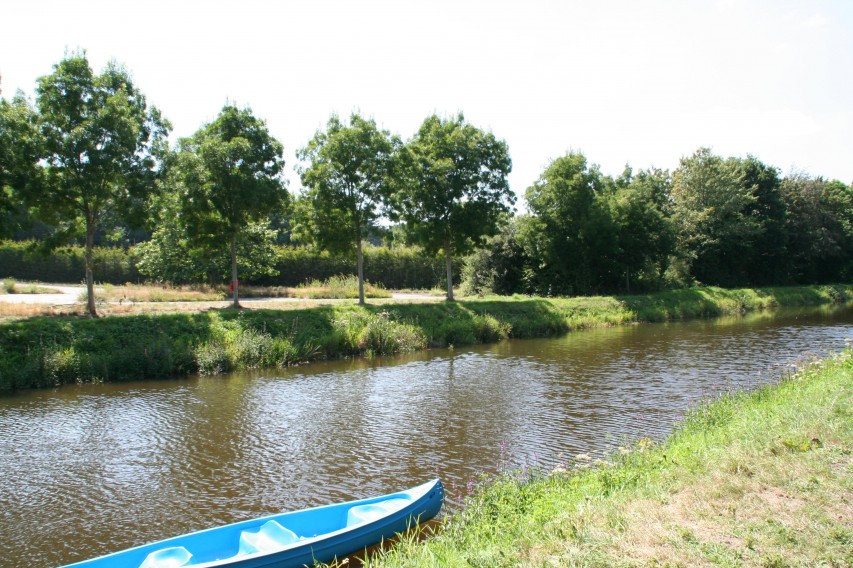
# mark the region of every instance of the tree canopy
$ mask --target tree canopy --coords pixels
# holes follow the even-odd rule
[[[201,127],[193,136],[180,140],[174,163],[174,177],[182,192],[181,211],[191,241],[210,250],[230,249],[234,307],[239,307],[238,244],[240,238],[249,234],[252,224],[260,222],[279,209],[287,205],[289,196],[281,174],[284,166],[282,144],[272,137],[264,121],[254,117],[250,108],[241,109],[232,104],[226,104],[214,121]]]
[[[134,85],[129,72],[117,63],[111,61],[100,75],[94,74],[84,52],[67,56],[55,66],[53,73],[38,79],[36,102],[40,132],[39,156],[43,162],[39,176],[20,187],[23,199],[39,217],[58,229],[50,243],[56,243],[85,234],[86,260],[87,310],[91,316],[96,316],[92,252],[95,231],[108,213],[126,216],[134,202],[143,200],[153,187],[158,170],[158,156],[163,149],[169,125],[155,108],[149,108],[145,97]]]
[[[38,176],[38,163],[40,158],[42,142],[38,128],[38,115],[26,97],[20,91],[9,101],[0,97],[0,236],[7,234],[12,227],[10,220],[18,208],[19,196]]]
[[[673,208],[673,219],[679,238],[679,251],[695,278],[704,283],[730,286],[737,283],[741,257],[749,254],[750,246],[762,232],[762,225],[750,213],[756,205],[757,198],[752,188],[744,184],[744,173],[737,162],[714,155],[709,148],[701,148],[689,157],[682,158],[679,166],[673,174],[672,190]]]
[[[135,86],[128,70],[112,61],[96,74],[82,51],[67,54],[48,75],[39,78],[32,101],[20,91],[12,99],[0,98],[0,236],[34,241],[25,248],[47,250],[60,244],[84,244],[88,313],[95,316],[93,244],[135,246],[140,274],[161,280],[214,282],[229,277],[234,284],[234,306],[239,306],[238,258],[240,274],[259,283],[258,276],[271,276],[288,254],[273,253],[272,245],[311,244],[312,253],[355,254],[361,304],[364,300],[364,271],[383,275],[362,245],[381,238],[420,245],[408,250],[431,259],[425,288],[446,277],[447,299],[453,300],[454,263],[468,254],[462,273],[465,292],[531,293],[552,295],[630,292],[704,284],[728,286],[829,283],[853,278],[853,185],[803,173],[787,175],[753,157],[722,157],[705,147],[681,158],[675,171],[626,169],[615,178],[604,174],[578,150],[550,161],[525,194],[527,211],[516,217],[511,209],[516,199],[506,180],[512,165],[506,142],[468,123],[461,113],[452,117],[428,116],[406,143],[354,111],[346,121],[333,114],[297,153],[303,192],[292,209],[283,177],[282,146],[250,109],[227,103],[215,119],[170,149],[166,139],[170,125]],[[335,273],[347,272],[344,260],[335,259]]]
[[[531,218],[522,225],[520,238],[537,264],[536,270],[537,278],[532,284],[539,293],[552,294],[582,293],[592,289],[597,275],[591,268],[597,254],[594,243],[604,237],[612,235],[606,209],[599,197],[605,190],[605,180],[596,166],[589,166],[584,155],[579,152],[571,152],[552,161],[525,194]]]
[[[334,252],[356,252],[359,289],[359,303],[364,305],[364,263],[362,242],[374,228],[389,199],[391,192],[390,171],[397,141],[388,132],[377,128],[375,121],[353,113],[347,126],[335,115],[330,117],[325,131],[318,131],[305,147],[297,151],[297,156],[306,163],[300,169],[301,180],[306,189],[303,197],[305,206],[300,208],[302,229],[301,233],[320,246]]]
[[[511,170],[511,161],[506,143],[466,122],[462,113],[445,120],[434,114],[425,120],[402,154],[398,187],[394,197],[397,215],[405,221],[411,239],[430,253],[444,251],[447,281],[447,300],[453,300],[452,255],[468,253],[473,247],[482,244],[484,238],[497,232],[499,219],[510,210],[515,198],[509,187],[507,176]]]
[[[781,181],[782,197],[786,205],[785,228],[790,279],[799,282],[828,282],[853,278],[853,188],[838,181],[828,181],[820,177],[814,177],[801,173],[795,173]]]
[[[625,284],[624,289],[630,291],[632,281],[660,282],[668,265],[668,259],[674,251],[675,239],[667,213],[671,180],[669,172],[658,169],[643,170],[635,174],[628,168],[621,178],[616,180],[615,189],[608,197],[609,213],[616,240],[616,248],[613,255],[614,264],[612,278],[607,283],[606,289],[616,289],[619,273],[624,273]]]

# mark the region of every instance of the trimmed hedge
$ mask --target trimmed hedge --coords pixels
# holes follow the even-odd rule
[[[445,277],[443,260],[425,256],[416,248],[408,248],[366,247],[364,251],[364,264],[365,280],[388,289],[428,289],[438,286],[442,287]],[[333,276],[356,274],[356,259],[347,257],[334,256],[322,251],[305,247],[279,247],[277,252],[279,260],[276,265],[278,275],[269,277],[259,277],[250,283],[271,286],[295,286],[314,280],[324,281]],[[458,284],[462,261],[457,259],[455,263],[455,280]]]
[[[429,289],[437,286],[444,287],[444,265],[442,259],[424,256],[417,248],[366,247],[365,252],[365,279],[387,289]],[[84,248],[79,246],[64,247],[46,255],[35,253],[31,242],[0,241],[0,278],[10,277],[24,281],[57,282],[81,282],[84,278]],[[314,280],[324,281],[333,276],[356,274],[355,259],[337,256],[306,247],[277,246],[278,261],[276,265],[277,275],[256,277],[246,283],[268,286],[294,286]],[[137,260],[131,249],[104,247],[96,247],[94,273],[97,282],[114,284],[137,283],[145,280],[136,267]],[[457,258],[454,265],[455,283],[459,282],[462,264]]]
[[[84,247],[74,246],[60,248],[47,255],[35,252],[32,242],[21,242],[5,241],[0,243],[0,278],[12,277],[19,280],[61,283],[76,283],[85,280]],[[117,284],[123,284],[128,282],[137,283],[143,279],[136,267],[135,260],[127,249],[116,247],[94,247],[94,274],[98,282]]]

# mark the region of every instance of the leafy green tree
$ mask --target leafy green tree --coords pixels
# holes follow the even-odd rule
[[[183,283],[206,282],[210,284],[227,281],[231,273],[231,257],[229,248],[210,248],[189,237],[191,230],[182,224],[179,209],[164,210],[164,219],[153,233],[150,239],[133,247],[133,254],[136,259],[139,272],[149,278],[162,282]],[[263,223],[250,223],[240,237],[237,248],[241,277],[248,278],[274,275],[277,258],[273,244],[275,240],[275,231],[270,229]],[[173,211],[175,216],[165,216],[166,211]]]
[[[518,238],[519,228],[518,218],[509,218],[500,224],[500,232],[486,240],[485,245],[475,250],[465,261],[462,271],[462,288],[466,294],[477,293],[492,293],[506,295],[527,291],[525,281],[526,271],[530,263]]]
[[[38,176],[38,163],[41,150],[41,139],[38,127],[38,115],[22,92],[18,92],[10,102],[0,97],[0,236],[12,229],[12,219],[20,213],[20,193],[28,185],[36,183]]]
[[[506,143],[466,122],[462,113],[451,119],[442,119],[435,115],[428,117],[400,154],[400,187],[394,196],[397,215],[406,223],[409,236],[429,253],[434,254],[442,250],[444,254],[447,284],[447,300],[453,301],[453,284],[452,255],[466,253],[497,232],[499,219],[508,212],[515,199],[506,178],[511,170],[511,161]]]
[[[799,173],[787,177],[782,181],[781,192],[786,204],[787,213],[785,225],[791,277],[796,283],[828,283],[833,281],[848,280],[853,276],[853,188],[838,181],[829,181]]]
[[[49,244],[56,244],[85,234],[85,274],[88,298],[87,309],[92,318],[97,315],[94,299],[93,250],[95,232],[107,213],[125,214],[129,203],[141,200],[153,187],[158,171],[157,157],[163,148],[169,125],[155,108],[149,108],[144,95],[134,86],[128,70],[111,61],[100,75],[94,75],[84,52],[67,56],[54,66],[54,72],[38,79],[36,102],[41,126],[43,169],[37,183],[27,184],[23,195],[40,218],[59,229]]]
[[[739,266],[740,280],[737,284],[750,285],[763,285],[783,283],[786,279],[785,268],[787,255],[786,248],[785,223],[787,208],[781,192],[781,179],[777,168],[765,164],[753,156],[748,156],[744,159],[730,158],[738,170],[742,187],[750,191],[755,200],[746,206],[744,214],[758,224],[758,230],[746,247],[735,266]]]
[[[253,116],[250,108],[240,109],[232,104],[226,104],[216,119],[200,128],[193,136],[180,140],[174,166],[174,174],[181,192],[181,214],[186,219],[184,226],[189,230],[188,239],[194,245],[213,251],[225,249],[229,251],[233,289],[233,307],[239,307],[238,253],[240,239],[249,234],[253,223],[259,223],[288,204],[289,196],[282,177],[283,164],[283,145],[271,136],[264,121]]]
[[[708,148],[701,148],[690,157],[682,158],[679,166],[673,174],[672,189],[673,207],[673,219],[678,237],[678,249],[682,259],[689,265],[693,277],[704,283],[731,286],[741,283],[743,265],[741,261],[747,256],[754,240],[762,231],[761,223],[752,213],[758,201],[753,188],[744,184],[743,173],[736,160],[727,160],[715,155]]]
[[[296,152],[299,159],[308,163],[300,168],[301,181],[306,189],[300,210],[303,225],[311,228],[302,232],[322,248],[337,253],[349,253],[356,250],[359,304],[364,304],[364,259],[362,243],[371,231],[376,231],[377,223],[390,196],[389,174],[396,144],[389,132],[378,129],[374,120],[352,113],[349,125],[344,124],[335,114],[330,118],[325,131],[318,131],[305,147]]]
[[[526,252],[536,264],[532,280],[533,287],[538,293],[550,295],[587,293],[601,286],[602,273],[611,272],[616,244],[614,228],[604,199],[600,197],[608,191],[611,181],[601,174],[596,165],[588,166],[585,156],[579,152],[572,152],[553,160],[525,194],[530,216],[521,226],[519,236]]]
[[[630,292],[632,279],[641,279],[649,286],[656,286],[662,283],[668,259],[674,251],[675,239],[668,213],[668,208],[671,179],[668,171],[656,169],[644,170],[634,174],[629,167],[616,184],[617,188],[609,197],[610,214],[617,239],[618,247],[615,253],[615,259],[625,279],[625,290]]]

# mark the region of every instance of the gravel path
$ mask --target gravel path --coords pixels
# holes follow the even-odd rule
[[[56,294],[0,294],[0,302],[30,304],[71,305],[77,303],[86,290],[84,286],[49,285],[38,284],[45,287],[60,291]],[[425,294],[403,293],[392,293],[392,299],[406,301],[437,301],[443,298]],[[304,300],[296,298],[241,298],[241,302],[289,301],[299,302]],[[22,282],[17,284],[22,287],[29,284]],[[225,305],[229,301],[223,301]]]
[[[59,293],[51,294],[24,294],[20,293],[10,294],[0,294],[0,302],[27,304],[37,304],[68,305],[77,303],[78,299],[86,290],[84,286],[48,285],[38,284],[41,286],[59,291]],[[23,286],[29,285],[26,283],[18,283],[18,285]]]

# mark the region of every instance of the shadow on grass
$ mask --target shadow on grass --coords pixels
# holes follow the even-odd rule
[[[627,309],[635,314],[636,321],[647,322],[659,322],[677,319],[684,319],[720,316],[723,312],[718,302],[711,297],[706,289],[683,289],[663,292],[651,295],[626,296],[616,296],[617,300],[621,302]]]
[[[100,382],[116,382],[187,375],[197,371],[194,348],[199,342],[209,339],[212,315],[207,314],[170,314],[153,316],[145,315],[94,319],[74,317],[43,317],[0,324],[0,349],[5,355],[0,361],[0,391],[22,388],[50,387],[73,383]]]

